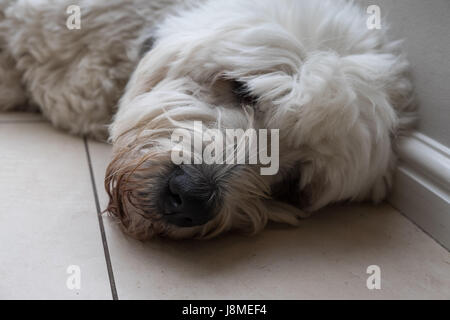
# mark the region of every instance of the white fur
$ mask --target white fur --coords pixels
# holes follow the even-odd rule
[[[1,51],[0,64],[3,68],[0,74],[0,109],[10,109],[15,105],[22,104],[27,95],[30,103],[38,105],[43,114],[57,127],[79,135],[90,135],[97,138],[106,138],[108,125],[116,109],[117,101],[123,92],[123,89],[139,58],[139,50],[142,40],[160,17],[176,0],[153,1],[137,0],[19,0],[0,0],[0,47]],[[69,16],[66,11],[70,5],[79,5],[81,9],[81,29],[68,30],[66,23]]]
[[[188,127],[193,120],[200,120],[213,128],[280,128],[280,174],[273,177],[255,176],[251,167],[239,172],[247,178],[242,186],[231,178],[229,185],[233,187],[216,219],[202,227],[183,229],[158,225],[138,214],[139,208],[128,209],[132,225],[125,228],[132,234],[146,237],[156,233],[174,237],[209,236],[234,228],[258,232],[270,219],[295,224],[297,219],[330,203],[345,200],[382,200],[390,188],[395,161],[393,138],[410,125],[413,113],[412,86],[407,74],[408,63],[400,49],[400,43],[390,41],[386,35],[386,24],[379,30],[369,30],[366,25],[367,17],[364,10],[351,1],[339,0],[215,0],[195,2],[178,1],[182,6],[173,6],[173,1],[81,1],[82,12],[91,14],[80,31],[67,31],[62,24],[66,6],[74,1],[57,1],[46,0],[37,5],[30,1],[21,1],[7,9],[0,27],[1,46],[6,46],[7,59],[15,59],[15,69],[0,56],[0,67],[9,73],[21,73],[21,87],[17,82],[9,83],[0,72],[1,92],[18,92],[23,85],[29,97],[55,125],[75,133],[100,136],[114,111],[115,103],[138,60],[139,43],[152,31],[157,40],[153,49],[141,59],[128,84],[110,130],[117,161],[109,173],[113,176],[137,159],[154,154],[154,162],[169,151],[170,132],[181,124]],[[308,201],[301,211],[271,198],[271,187],[287,178],[295,170],[300,171],[299,197],[307,193]],[[255,106],[241,106],[229,95],[228,79],[243,81],[258,100]],[[3,109],[10,109],[13,102],[3,102]],[[113,2],[119,9],[107,11]],[[20,100],[20,94],[12,94],[11,99]],[[222,170],[238,170],[231,167]]]

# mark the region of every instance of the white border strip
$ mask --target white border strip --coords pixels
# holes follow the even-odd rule
[[[411,136],[399,139],[397,149],[400,159],[397,171],[395,177],[394,187],[390,196],[389,200],[394,207],[407,216],[444,246],[450,250],[450,149],[444,146],[430,138],[418,132],[414,132]]]

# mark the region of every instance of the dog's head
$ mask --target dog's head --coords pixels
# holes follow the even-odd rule
[[[126,231],[136,237],[145,238],[157,234],[174,238],[211,237],[233,228],[255,233],[262,229],[269,220],[295,224],[300,217],[331,202],[347,199],[382,198],[389,184],[388,170],[392,163],[390,134],[396,125],[397,117],[392,107],[393,100],[407,95],[411,85],[401,76],[407,67],[406,61],[391,52],[394,47],[385,41],[383,32],[367,30],[365,14],[353,5],[330,1],[326,6],[317,6],[312,2],[284,1],[210,1],[206,5],[169,17],[158,29],[154,46],[141,60],[128,85],[111,129],[111,138],[114,144],[114,158],[107,170],[106,185],[110,198],[108,211],[118,218]],[[228,138],[226,129],[253,129],[258,136],[255,154],[250,143],[244,149],[245,164],[230,161],[205,162],[203,158],[212,130],[223,133],[225,149],[239,150],[243,139]],[[176,163],[172,154],[181,147],[173,138],[180,129],[190,134],[188,149],[184,143],[181,148],[192,162]],[[274,173],[261,174],[270,164],[250,159],[268,149],[277,165]],[[214,150],[214,156],[227,154]],[[260,145],[266,133],[266,145]],[[279,130],[273,137],[270,130]],[[199,135],[202,139],[190,144]],[[254,141],[245,135],[244,141]]]

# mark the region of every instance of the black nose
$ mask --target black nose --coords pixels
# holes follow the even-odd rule
[[[214,217],[215,187],[213,182],[198,168],[185,166],[182,168],[177,168],[172,174],[169,179],[167,189],[163,195],[162,199],[163,203],[163,217],[167,222],[180,227],[191,227],[205,224]]]

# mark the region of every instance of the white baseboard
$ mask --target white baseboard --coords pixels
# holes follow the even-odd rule
[[[398,151],[400,159],[394,180],[394,185],[393,190],[389,198],[389,202],[397,209],[414,222],[431,236],[448,249],[450,249],[450,149],[442,145],[430,138],[420,133],[416,132],[409,137],[401,139],[398,144]]]

